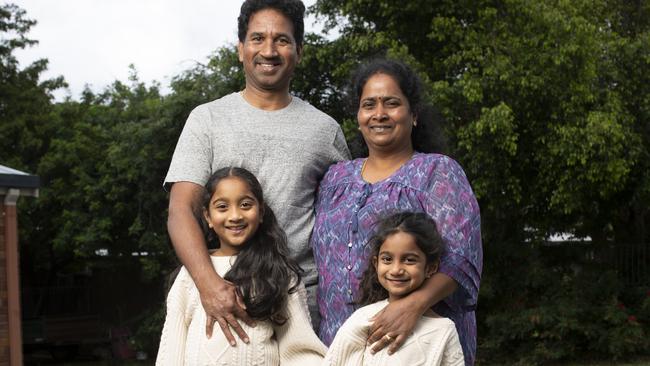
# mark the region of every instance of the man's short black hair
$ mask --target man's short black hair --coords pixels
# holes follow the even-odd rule
[[[240,14],[238,18],[238,37],[240,42],[244,43],[248,28],[249,21],[251,16],[258,11],[269,8],[277,10],[290,19],[293,24],[294,36],[297,46],[302,47],[304,36],[304,19],[305,7],[301,0],[247,0],[241,5]]]

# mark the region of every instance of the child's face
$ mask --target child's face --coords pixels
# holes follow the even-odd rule
[[[203,212],[210,228],[215,232],[219,239],[220,245],[218,252],[223,255],[236,255],[242,247],[255,233],[259,226],[262,215],[260,205],[247,184],[242,179],[235,177],[227,177],[219,182],[210,200],[208,209]]]
[[[437,266],[433,265],[427,265],[425,254],[417,245],[414,237],[410,234],[402,232],[398,232],[387,237],[381,246],[377,257],[373,258],[374,263],[380,284],[389,292],[389,302],[404,297],[421,286],[425,279],[435,272]]]

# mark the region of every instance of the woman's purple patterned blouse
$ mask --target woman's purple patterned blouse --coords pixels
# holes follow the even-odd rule
[[[457,327],[467,364],[473,364],[476,348],[476,322],[474,310],[476,306],[482,267],[482,252],[479,208],[474,195],[462,169],[454,160],[444,155],[416,153],[413,158],[385,180],[372,184],[365,182],[360,174],[364,159],[342,162],[330,167],[320,185],[316,206],[316,221],[311,241],[319,274],[318,293],[318,303],[322,318],[319,334],[323,342],[329,345],[343,322],[354,312],[355,308],[351,303],[357,297],[360,280],[369,262],[371,248],[366,245],[380,219],[393,213],[405,211],[426,212],[435,220],[446,246],[446,251],[441,260],[439,271],[455,279],[460,286],[455,293],[434,307],[437,313],[453,320]]]

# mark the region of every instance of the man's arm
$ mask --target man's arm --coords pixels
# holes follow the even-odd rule
[[[189,182],[177,182],[172,185],[169,202],[169,210],[167,226],[169,235],[177,255],[190,274],[199,291],[201,301],[207,315],[206,334],[211,337],[214,321],[218,323],[230,344],[234,346],[236,343],[230,329],[231,326],[237,334],[246,344],[250,341],[236,318],[241,319],[249,325],[253,324],[237,294],[236,287],[231,283],[222,279],[216,272],[210,260],[205,239],[198,221],[202,212],[201,204],[203,189],[200,185]]]

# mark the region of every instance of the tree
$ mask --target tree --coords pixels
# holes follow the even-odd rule
[[[47,60],[39,60],[21,69],[14,55],[16,50],[35,45],[36,41],[27,38],[27,33],[36,22],[26,18],[25,11],[12,4],[2,4],[0,9],[0,120],[2,133],[0,135],[0,163],[32,173],[37,173],[39,161],[49,148],[50,137],[59,127],[51,100],[51,91],[65,85],[62,77],[40,81],[40,77],[47,67]],[[20,200],[21,220],[20,234],[22,243],[30,243],[42,233],[43,224],[36,219],[38,208],[38,203],[32,200]],[[36,254],[42,257],[48,252],[47,248],[39,248]]]
[[[25,11],[12,4],[1,4],[0,9],[0,121],[2,125],[2,133],[0,137],[0,155],[2,163],[16,168],[34,172],[38,159],[47,148],[48,122],[51,111],[51,92],[56,89],[65,85],[62,77],[43,81],[39,80],[41,73],[47,69],[47,60],[39,60],[21,70],[13,52],[38,43],[25,36],[36,22],[26,18]]]

